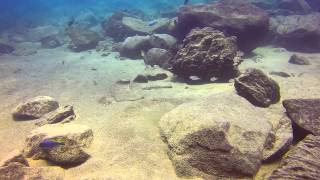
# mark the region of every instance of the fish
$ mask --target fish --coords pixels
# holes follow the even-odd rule
[[[189,1],[190,0],[184,0],[184,5],[187,5]]]
[[[158,23],[157,20],[152,20],[154,21],[150,21],[148,24],[149,26],[153,26],[157,24]]]
[[[50,149],[58,146],[65,145],[65,143],[60,141],[54,140],[43,140],[39,145],[40,148],[46,149]]]

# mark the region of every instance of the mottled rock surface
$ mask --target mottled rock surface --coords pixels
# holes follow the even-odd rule
[[[168,154],[179,176],[201,176],[217,180],[217,176],[221,177],[232,178],[249,177],[255,174],[259,168],[263,157],[263,150],[268,136],[272,129],[271,124],[268,122],[262,109],[253,106],[243,98],[233,93],[218,94],[192,102],[183,104],[179,106],[163,116],[160,121],[161,134],[168,146]]]
[[[310,63],[308,59],[306,57],[302,56],[300,56],[295,54],[291,56],[289,60],[289,64],[290,63],[298,65],[310,65]]]
[[[265,162],[269,162],[278,159],[288,151],[292,143],[293,139],[293,133],[291,121],[285,114],[280,120],[278,126],[273,128],[273,133],[271,133],[271,137],[270,135],[271,141],[270,146],[265,149],[263,153],[263,161]]]
[[[13,112],[13,117],[17,119],[35,119],[39,118],[48,113],[55,110],[59,107],[59,103],[53,98],[48,96],[37,96],[39,97],[32,98],[23,103],[19,104],[15,109]]]
[[[272,104],[277,103],[280,99],[280,88],[277,82],[270,78],[266,75],[260,70],[256,69],[248,69],[245,73],[236,79],[234,85],[239,95],[245,97],[248,101],[257,106],[262,107],[267,107],[271,105]]]
[[[299,142],[297,146],[289,152],[287,156],[281,161],[280,168],[276,170],[272,174],[269,179],[272,180],[281,180],[285,179],[298,180],[320,180],[320,137],[318,136],[308,135],[303,141]]]
[[[87,51],[85,50],[95,49],[101,39],[99,35],[95,32],[87,29],[84,29],[71,27],[67,29],[67,33],[71,40],[71,42],[69,46],[70,49],[76,52]]]
[[[300,51],[305,52],[320,52],[320,13],[311,13],[313,14],[303,15],[279,16],[271,19],[270,28],[277,39],[277,43],[281,45],[290,50]]]
[[[157,65],[161,67],[167,67],[169,63],[170,59],[172,56],[172,55],[168,50],[157,48],[153,48],[149,50],[148,51],[145,56],[144,59],[145,64],[153,66]]]
[[[0,161],[0,167],[8,166],[9,164],[14,163],[19,163],[26,166],[29,166],[29,164],[25,157],[23,155],[21,151],[19,150],[15,150],[10,153],[4,158]]]
[[[212,27],[216,29],[220,30],[230,35],[238,37],[238,44],[239,48],[243,51],[250,51],[258,46],[263,37],[268,31],[269,18],[267,13],[263,10],[253,5],[241,0],[224,0],[217,3],[196,5],[184,6],[179,10],[178,15],[178,28],[181,35],[186,34],[192,29],[196,27]]]
[[[230,37],[226,37],[223,33],[212,28],[207,27],[202,29],[195,29],[190,32],[184,40],[182,48],[178,50],[177,54],[175,56],[171,61],[172,68],[172,72],[177,75],[188,80],[190,76],[196,76],[203,80],[209,80],[213,77],[224,79],[225,78],[227,79],[235,76],[238,72],[237,67],[242,61],[239,55],[237,46],[235,38]]]
[[[75,119],[76,116],[73,109],[73,106],[68,105],[68,106],[61,107],[45,115],[41,118],[39,122],[35,123],[37,124],[35,125],[42,126],[46,124],[64,123],[69,122]]]
[[[285,100],[283,101],[283,105],[286,109],[287,113],[290,118],[296,125],[312,134],[316,135],[320,135],[320,99],[288,99],[290,100]]]
[[[58,38],[57,36],[50,36],[43,38],[40,40],[41,44],[42,47],[44,48],[51,49],[56,48],[62,45],[62,44]]]
[[[26,157],[30,157],[34,159],[46,159],[54,163],[59,164],[74,164],[81,163],[87,160],[91,156],[83,149],[89,147],[93,139],[93,133],[91,129],[83,125],[71,124],[55,124],[45,125],[36,129],[31,132],[31,134],[27,137],[23,153]],[[41,148],[39,144],[45,140],[48,141],[56,141],[65,143],[51,148]]]

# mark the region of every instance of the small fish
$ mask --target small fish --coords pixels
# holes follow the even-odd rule
[[[157,24],[158,23],[157,20],[152,20],[154,21],[150,21],[148,24],[149,26],[153,26]]]
[[[50,149],[61,145],[65,145],[65,143],[63,142],[61,142],[53,140],[43,140],[39,145],[40,148],[46,149]]]

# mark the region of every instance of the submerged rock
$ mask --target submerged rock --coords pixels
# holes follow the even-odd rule
[[[80,28],[84,28],[85,29],[90,28],[94,26],[98,25],[99,21],[99,19],[93,12],[89,11],[87,12],[85,12],[81,14],[75,18],[75,22],[74,26],[76,26]]]
[[[179,33],[183,35],[187,34],[190,30],[196,27],[211,27],[220,30],[224,32],[228,35],[236,36],[237,38],[238,47],[243,51],[247,52],[252,50],[258,46],[265,35],[268,31],[269,18],[267,13],[263,10],[245,1],[241,0],[224,0],[217,3],[195,5],[185,6],[180,9],[178,13],[178,25]]]
[[[147,83],[148,82],[148,78],[144,75],[142,74],[138,74],[133,80],[133,82],[140,83]]]
[[[0,161],[0,167],[10,166],[8,165],[14,163],[19,163],[26,166],[29,166],[29,164],[25,157],[23,156],[22,152],[18,150],[15,150],[13,151]]]
[[[8,54],[12,53],[15,49],[13,46],[6,44],[0,42],[0,55],[3,54]]]
[[[69,47],[72,50],[76,52],[79,52],[94,49],[96,48],[101,38],[100,37],[96,32],[90,30],[71,27],[67,31],[68,34],[71,39],[71,43]]]
[[[231,37],[226,37],[222,32],[214,30],[213,28],[208,27],[201,29],[195,29],[190,32],[184,40],[182,48],[178,50],[177,54],[175,56],[171,61],[172,68],[172,72],[177,75],[188,80],[190,76],[196,76],[203,80],[209,80],[214,77],[221,79],[226,79],[231,78],[236,76],[238,72],[238,66],[242,61],[239,55],[237,47],[235,38]]]
[[[299,127],[303,129],[309,133],[311,133],[315,135],[320,135],[320,99],[288,99],[290,100],[285,100],[283,101],[283,105],[285,108],[290,119]]]
[[[168,154],[179,176],[200,176],[204,177],[211,176],[230,178],[237,178],[250,177],[254,175],[260,167],[263,156],[263,149],[270,132],[272,128],[270,123],[268,122],[262,109],[253,106],[243,98],[232,93],[225,93],[223,94],[218,94],[192,102],[183,104],[179,106],[163,116],[159,122],[161,134],[168,146]],[[216,179],[211,177],[205,179]]]
[[[172,58],[172,54],[167,50],[158,48],[151,48],[146,54],[144,58],[144,60],[145,64],[153,66],[157,65],[161,67],[167,67],[169,64],[170,59]]]
[[[310,65],[310,64],[309,60],[305,57],[294,54],[294,55],[291,56],[289,60],[289,64],[290,63],[298,65]]]
[[[76,116],[73,109],[73,106],[68,105],[68,106],[61,107],[43,116],[40,121],[36,123],[36,125],[41,126],[46,125],[44,124],[49,124],[64,123],[69,122],[75,119]]]
[[[271,180],[293,179],[300,180],[316,180],[320,179],[320,137],[318,136],[308,135],[303,141],[299,142],[297,146],[291,150],[285,158],[281,161],[279,169],[275,170],[269,178]]]
[[[91,156],[83,149],[89,147],[93,139],[93,134],[92,130],[88,127],[83,125],[71,124],[52,124],[50,125],[45,125],[34,130],[31,133],[26,140],[25,146],[23,150],[23,154],[27,157],[35,159],[46,159],[54,163],[59,164],[75,164],[84,162]],[[40,147],[40,143],[44,141],[60,142],[64,143],[53,147],[44,148]]]
[[[262,107],[267,107],[278,102],[280,99],[280,88],[277,82],[270,78],[266,75],[260,70],[256,69],[248,69],[245,73],[236,79],[234,85],[239,95],[245,97],[248,101],[257,106]]]
[[[17,119],[35,119],[39,118],[48,113],[55,110],[59,107],[59,103],[53,98],[48,96],[39,96],[27,100],[27,101],[18,105],[13,112],[13,117]]]
[[[51,36],[55,36],[59,34],[60,32],[59,27],[51,25],[47,25],[43,26],[39,26],[28,30],[28,31],[25,35],[27,41],[34,42],[40,42],[41,40],[42,39]]]
[[[58,38],[57,36],[49,36],[44,38],[43,38],[39,41],[41,41],[41,45],[44,49],[45,48],[51,49],[56,48],[62,45],[62,44]]]
[[[311,13],[313,14],[303,15],[279,16],[272,18],[270,22],[271,26],[270,28],[275,36],[278,44],[279,44],[290,50],[300,51],[305,52],[320,52],[320,13]]]

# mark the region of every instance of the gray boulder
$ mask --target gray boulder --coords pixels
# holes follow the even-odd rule
[[[49,36],[44,38],[43,38],[40,40],[41,44],[42,47],[44,48],[51,49],[56,48],[62,45],[62,44],[57,36]]]
[[[61,107],[45,115],[41,118],[39,122],[35,123],[37,124],[35,125],[42,126],[46,124],[47,124],[66,123],[71,121],[75,119],[76,116],[73,109],[73,106],[68,105],[68,106]]]
[[[153,66],[157,65],[161,67],[167,67],[171,58],[172,58],[172,54],[167,50],[158,48],[151,48],[146,54],[144,58],[144,60],[145,64]]]
[[[98,33],[95,32],[87,29],[75,28],[76,27],[71,27],[67,29],[67,33],[69,36],[71,40],[69,47],[72,50],[76,52],[79,52],[94,49],[96,48],[98,44],[101,39]]]
[[[267,107],[271,105],[272,104],[277,103],[280,99],[280,88],[277,82],[272,79],[265,74],[260,70],[256,69],[247,69],[246,72],[236,79],[234,85],[239,95],[245,97],[248,101],[257,106],[262,107]]]
[[[20,104],[14,109],[13,113],[13,117],[17,119],[35,119],[39,118],[48,113],[55,110],[59,107],[59,103],[53,98],[48,96],[39,96],[27,100],[26,102]]]
[[[298,54],[294,54],[290,57],[289,62],[289,63],[299,65],[310,65],[310,64],[309,60],[305,57],[297,55]]]
[[[168,154],[176,169],[178,175],[183,176],[201,176],[207,179],[216,179],[220,177],[235,179],[236,178],[252,177],[260,167],[263,156],[263,151],[268,137],[272,129],[272,125],[268,122],[262,109],[253,106],[243,98],[233,93],[218,94],[192,102],[183,104],[179,106],[163,116],[159,123],[161,134],[168,146]]]

